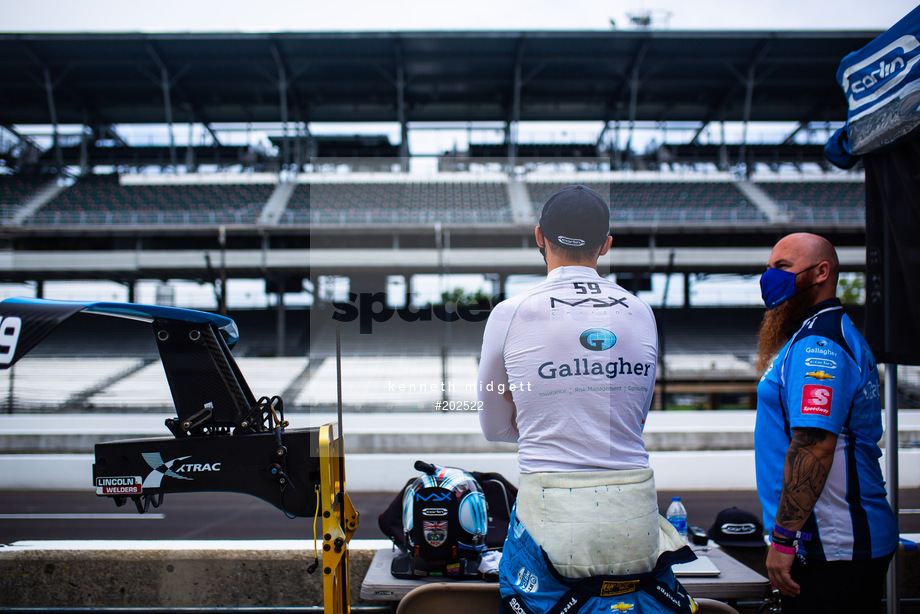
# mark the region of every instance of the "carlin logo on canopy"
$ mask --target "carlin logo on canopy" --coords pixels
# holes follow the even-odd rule
[[[423,533],[426,541],[433,547],[438,547],[444,543],[447,537],[448,521],[431,521],[425,520],[423,523]]]

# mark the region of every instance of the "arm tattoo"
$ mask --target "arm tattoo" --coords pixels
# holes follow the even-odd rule
[[[776,522],[783,526],[801,526],[811,513],[825,485],[833,458],[817,454],[815,447],[826,442],[829,436],[835,438],[833,434],[818,428],[796,428],[785,459],[783,490],[776,518]]]

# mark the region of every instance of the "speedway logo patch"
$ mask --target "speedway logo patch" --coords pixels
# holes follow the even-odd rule
[[[827,386],[817,385],[807,385],[803,387],[803,393],[801,409],[801,414],[811,414],[829,417],[832,401],[833,389]]]

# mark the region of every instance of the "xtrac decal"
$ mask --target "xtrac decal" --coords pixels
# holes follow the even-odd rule
[[[21,319],[16,316],[8,316],[0,318],[0,365],[9,366],[12,362],[15,356],[22,325]]]
[[[807,414],[820,415],[825,417],[829,417],[831,412],[833,389],[829,387],[820,385],[805,385],[803,388],[803,393],[801,411],[802,414]]]
[[[143,488],[148,489],[159,488],[163,477],[166,476],[182,480],[190,480],[191,478],[179,475],[172,468],[191,456],[187,456],[181,457],[164,462],[160,454],[156,452],[142,454],[143,459],[152,469],[143,482]]]
[[[192,456],[183,456],[164,462],[160,453],[154,452],[142,453],[145,462],[153,469],[143,480],[143,489],[160,488],[163,476],[183,480],[193,480],[194,478],[187,475],[192,473],[217,472],[221,470],[222,462],[198,463],[183,463]]]

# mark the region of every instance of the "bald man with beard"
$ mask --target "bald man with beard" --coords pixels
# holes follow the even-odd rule
[[[798,233],[786,236],[774,246],[761,279],[762,295],[767,308],[758,339],[758,368],[765,370],[757,389],[755,448],[758,493],[763,510],[764,527],[772,528],[766,567],[772,584],[783,594],[783,613],[835,613],[876,611],[880,605],[888,565],[898,542],[898,522],[888,503],[879,461],[882,426],[878,370],[872,352],[835,297],[840,265],[832,243],[814,234]]]

